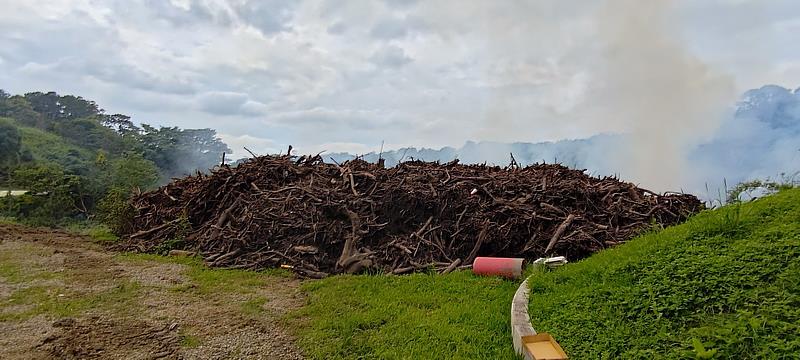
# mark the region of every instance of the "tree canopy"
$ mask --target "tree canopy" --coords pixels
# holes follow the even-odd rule
[[[22,197],[12,205],[6,200],[0,216],[16,216],[53,219],[78,216],[90,217],[97,209],[123,205],[123,200],[134,189],[144,190],[172,178],[210,169],[219,164],[223,153],[231,151],[213,129],[183,129],[176,127],[155,127],[142,123],[138,126],[129,116],[122,114],[108,114],[95,102],[76,95],[61,95],[55,92],[32,92],[21,95],[13,95],[0,89],[0,188],[13,187],[30,190],[30,194]]]
[[[0,168],[7,168],[14,165],[18,162],[21,149],[21,136],[18,130],[9,119],[0,118]]]

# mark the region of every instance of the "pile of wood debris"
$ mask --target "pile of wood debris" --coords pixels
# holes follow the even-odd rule
[[[162,252],[176,249],[198,252],[210,266],[256,269],[279,267],[290,268],[302,276],[321,277],[333,273],[353,273],[372,271],[398,274],[430,270],[445,272],[471,264],[476,256],[506,256],[532,259],[555,254],[577,260],[604,248],[621,243],[656,225],[672,225],[703,209],[703,205],[695,196],[675,193],[660,195],[611,177],[598,178],[555,164],[539,164],[523,167],[513,164],[507,167],[410,161],[391,168],[356,160],[340,164],[324,163],[321,157],[264,156],[254,158],[235,167],[222,166],[207,175],[201,174],[176,180],[156,190],[136,196],[132,201],[134,214],[122,246],[128,250]]]

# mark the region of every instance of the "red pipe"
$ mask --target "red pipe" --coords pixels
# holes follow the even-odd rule
[[[525,260],[521,258],[509,258],[487,257],[476,257],[473,263],[473,273],[486,276],[500,276],[512,279],[519,279],[522,275]]]

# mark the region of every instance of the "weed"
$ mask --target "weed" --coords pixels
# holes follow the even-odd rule
[[[88,236],[99,243],[108,243],[117,241],[118,239],[107,225],[98,223],[91,221],[81,221],[70,223],[64,226],[67,231],[85,236]]]
[[[256,297],[256,298],[249,300],[245,302],[240,305],[241,312],[245,315],[250,317],[261,316],[265,311],[264,306],[268,300],[264,297]]]
[[[195,348],[201,345],[202,342],[199,337],[186,333],[183,331],[181,331],[180,338],[180,345],[185,348]]]

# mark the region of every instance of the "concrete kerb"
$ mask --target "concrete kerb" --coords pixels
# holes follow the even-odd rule
[[[536,332],[532,326],[528,312],[529,298],[529,288],[528,284],[529,276],[519,286],[513,298],[511,308],[511,323],[513,343],[516,353],[523,355],[526,360],[533,360],[525,349],[522,341],[522,337],[530,335],[536,335]]]

